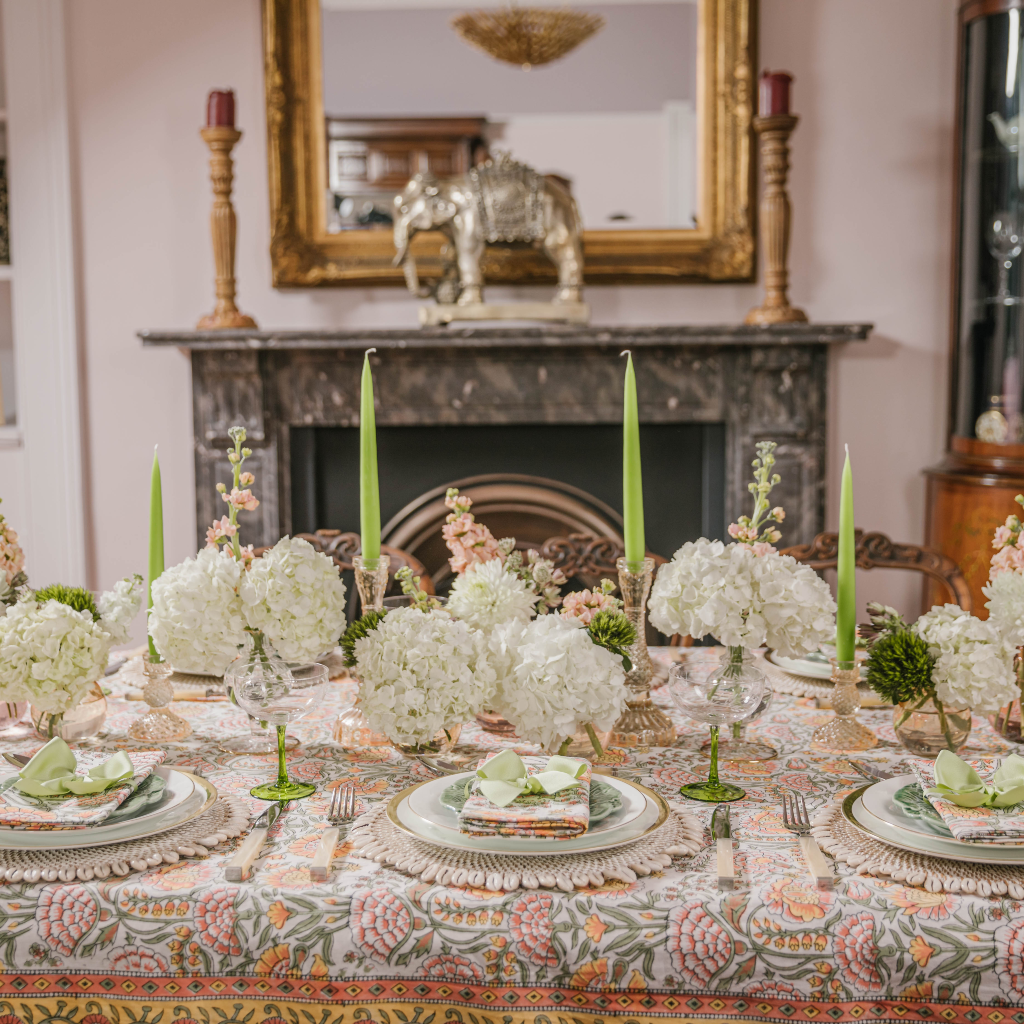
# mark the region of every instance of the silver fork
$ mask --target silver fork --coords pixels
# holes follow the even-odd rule
[[[809,834],[811,828],[803,795],[792,791],[783,791],[782,798],[783,823],[785,828],[799,837],[798,841],[806,864],[818,888],[832,890],[835,884],[835,877],[833,872],[816,842]]]
[[[331,827],[325,830],[310,869],[310,876],[315,880],[326,880],[330,872],[340,833],[339,825],[355,816],[356,802],[355,787],[349,783],[337,786],[333,790],[327,818]]]

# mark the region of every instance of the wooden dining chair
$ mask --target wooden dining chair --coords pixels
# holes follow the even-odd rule
[[[932,594],[931,604],[943,600],[956,604],[968,612],[972,612],[972,598],[968,584],[956,563],[947,556],[917,545],[895,542],[881,532],[866,532],[855,530],[855,560],[857,568],[868,570],[878,568],[910,570],[921,574],[930,582]],[[838,559],[838,533],[820,533],[808,544],[791,547],[781,551],[818,571],[837,568]]]

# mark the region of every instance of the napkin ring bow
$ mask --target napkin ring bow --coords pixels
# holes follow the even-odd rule
[[[934,769],[935,786],[927,791],[927,796],[948,800],[961,807],[980,807],[1007,808],[1024,801],[1024,759],[1015,753],[1008,756],[996,772],[991,784],[986,784],[974,769],[959,757],[948,750],[942,750],[936,759]]]
[[[134,776],[134,766],[125,751],[119,751],[103,763],[90,767],[85,775],[76,774],[77,760],[65,741],[59,737],[54,737],[38,751],[21,770],[15,785],[20,792],[32,797],[58,797],[70,794],[86,795],[99,793]]]
[[[577,784],[588,767],[586,762],[558,755],[550,757],[544,771],[530,776],[523,760],[513,750],[505,750],[490,759],[477,770],[478,781],[477,788],[492,803],[500,807],[507,806],[520,796],[528,793],[553,795]]]

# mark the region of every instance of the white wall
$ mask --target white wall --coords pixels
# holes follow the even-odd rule
[[[266,327],[414,326],[417,303],[399,291],[366,289],[277,292],[271,289],[259,0],[182,0],[160,4],[133,0],[76,0],[67,6],[83,340],[87,375],[85,426],[93,510],[93,585],[106,586],[126,572],[145,571],[148,477],[153,445],[159,442],[164,473],[168,562],[193,553],[195,537],[189,365],[186,355],[143,350],[133,334],[137,328],[187,328],[212,307],[213,266],[207,224],[210,201],[205,148],[198,135],[207,89],[231,85],[237,92],[239,125],[246,133],[236,152],[240,306]],[[874,321],[873,340],[835,353],[832,376],[828,524],[837,522],[838,453],[847,440],[855,459],[858,522],[905,540],[922,540],[924,491],[921,470],[940,456],[944,442],[955,45],[955,0],[761,0],[761,65],[794,73],[794,108],[802,117],[792,141],[794,217],[791,296],[816,321]],[[736,322],[760,299],[758,286],[590,287],[587,293],[597,323]]]

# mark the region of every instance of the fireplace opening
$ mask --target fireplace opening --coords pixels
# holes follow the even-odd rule
[[[621,510],[622,440],[620,424],[556,424],[520,425],[377,426],[377,444],[382,524],[431,490],[467,477],[500,473],[543,477],[580,489],[615,510]],[[646,540],[649,550],[668,558],[687,540],[725,535],[725,424],[670,423],[641,425]],[[328,528],[359,532],[359,432],[357,427],[291,427],[291,517],[293,533]]]

